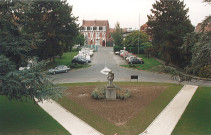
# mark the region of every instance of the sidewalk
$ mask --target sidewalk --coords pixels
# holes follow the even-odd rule
[[[50,115],[59,123],[68,131],[73,135],[102,135],[101,133],[97,131],[86,123],[78,118],[62,107],[57,103],[55,101],[51,100],[50,102],[46,101],[45,100],[42,104],[41,102],[38,103],[41,108],[42,108]]]
[[[180,119],[188,104],[195,92],[198,87],[198,86],[189,85],[185,85],[180,91],[174,98],[166,107],[157,117],[149,126],[144,132],[139,135],[170,135],[174,129],[179,120]]]

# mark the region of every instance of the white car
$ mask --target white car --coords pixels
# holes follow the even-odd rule
[[[127,56],[126,61],[131,61],[129,60],[133,59],[137,57],[133,55],[128,57]]]
[[[117,51],[116,50],[115,55],[120,55],[120,53],[121,52]]]

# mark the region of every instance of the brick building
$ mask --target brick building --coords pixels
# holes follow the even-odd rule
[[[149,33],[147,33],[147,29],[149,28],[146,22],[145,24],[144,24],[140,27],[140,31],[144,32],[145,34],[146,32],[149,37],[149,40],[152,41],[152,35],[149,35]]]
[[[196,32],[198,32],[196,33],[202,32],[202,23],[200,23],[196,26],[195,31]],[[208,25],[205,26],[204,31],[205,32],[211,31],[211,22],[209,22]]]
[[[108,20],[83,20],[81,28],[81,31],[80,32],[84,35],[86,44],[95,45],[99,45],[106,46],[106,44],[109,40],[110,36],[109,28],[109,24]]]
[[[140,31],[147,33],[148,26],[146,22],[145,24],[144,24],[140,27]]]

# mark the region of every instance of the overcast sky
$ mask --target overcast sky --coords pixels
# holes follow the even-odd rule
[[[139,13],[140,15],[140,25],[141,25],[147,22],[147,15],[151,14],[152,4],[155,3],[155,0],[67,0],[69,4],[73,6],[73,15],[79,17],[78,22],[78,23],[82,24],[82,20],[108,20],[109,22],[110,27],[114,28],[117,21],[120,23],[120,27],[125,28],[138,28],[139,24]],[[194,26],[195,26],[203,20],[204,20],[205,16],[207,16],[211,14],[211,5],[205,4],[207,3],[202,3],[202,0],[185,0],[186,8],[189,8],[189,12],[188,14],[191,21]]]

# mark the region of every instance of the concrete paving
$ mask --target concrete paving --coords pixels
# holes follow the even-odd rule
[[[106,74],[102,74],[101,71],[106,67],[111,70],[114,74],[115,77],[113,82],[124,81],[130,82],[130,80],[131,75],[138,75],[138,81],[141,82],[156,82],[173,83],[177,83],[178,85],[178,81],[172,80],[170,75],[164,74],[155,73],[147,71],[139,70],[135,70],[122,67],[119,65],[123,65],[128,64],[118,55],[114,55],[112,47],[99,47],[98,52],[95,52],[93,57],[91,58],[92,60],[91,67],[83,69],[77,70],[71,70],[67,73],[61,74],[52,75],[53,78],[55,83],[67,83],[88,82],[107,82],[107,76]],[[182,82],[182,84],[194,85],[201,86],[207,86],[211,87],[211,81],[196,81],[194,80],[190,82]]]
[[[195,92],[198,87],[199,86],[185,85],[180,91],[166,107],[157,117],[144,132],[139,135],[170,135],[174,129],[176,125],[181,117],[186,108]]]
[[[102,134],[77,117],[72,114],[57,103],[55,101],[51,100],[50,99],[50,103],[49,101],[45,101],[42,103],[38,103],[41,108],[42,108],[50,115],[59,123],[68,131],[73,135],[102,135]]]

